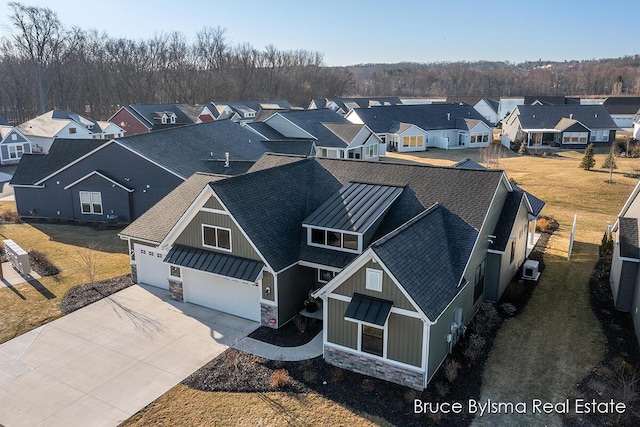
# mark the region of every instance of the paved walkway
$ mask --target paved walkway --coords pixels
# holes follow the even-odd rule
[[[293,347],[281,347],[270,344],[248,337],[242,339],[232,346],[234,348],[268,359],[286,361],[298,361],[310,359],[323,355],[323,336],[321,331],[308,343],[301,346]]]
[[[166,291],[150,287],[135,285],[120,292],[0,345],[0,426],[114,426],[125,420],[163,394],[190,374],[253,331],[260,324],[198,306],[170,301]]]

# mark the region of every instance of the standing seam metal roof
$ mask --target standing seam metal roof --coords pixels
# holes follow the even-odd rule
[[[304,221],[305,225],[364,233],[391,205],[403,191],[403,187],[397,187],[356,183],[349,183],[341,188],[339,192],[325,202]]]

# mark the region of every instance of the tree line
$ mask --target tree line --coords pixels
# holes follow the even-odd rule
[[[64,108],[99,119],[106,119],[122,105],[141,103],[183,102],[193,104],[216,100],[285,99],[297,106],[306,107],[312,98],[359,96],[447,97],[472,96],[488,97],[536,95],[640,95],[640,56],[587,61],[509,63],[488,61],[420,64],[370,64],[345,67],[327,67],[320,52],[305,50],[282,50],[270,44],[261,50],[247,43],[235,44],[228,40],[223,27],[206,27],[196,33],[192,42],[179,32],[160,33],[143,40],[110,37],[107,33],[73,27],[65,27],[51,9],[11,2],[8,26],[10,31],[0,40],[0,111],[10,122],[19,123],[53,108]]]
[[[59,20],[56,13],[48,8],[34,7],[12,2],[9,21],[10,33],[3,38],[0,47],[0,111],[8,120],[18,123],[54,108],[64,108],[99,119],[107,119],[121,104],[183,102],[194,104],[217,100],[267,99],[288,99],[293,105],[307,106],[312,97],[327,97],[340,96],[353,90],[352,76],[346,69],[325,67],[322,53],[308,50],[281,50],[271,44],[260,50],[249,44],[233,44],[225,37],[225,29],[220,27],[206,27],[197,32],[192,43],[180,32],[161,33],[147,39],[112,38],[108,34],[76,27],[67,28]]]

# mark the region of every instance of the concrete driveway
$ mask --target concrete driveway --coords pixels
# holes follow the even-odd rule
[[[191,373],[257,328],[260,324],[204,308],[169,300],[168,292],[151,287],[135,285],[120,292],[5,343],[0,346],[0,424],[6,427],[19,426],[115,426],[160,396]]]

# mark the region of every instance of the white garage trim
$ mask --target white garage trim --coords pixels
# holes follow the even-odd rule
[[[137,267],[137,278],[138,282],[168,290],[169,286],[168,280],[169,274],[169,265],[162,261],[166,255],[166,251],[162,251],[155,247],[142,245],[138,243],[134,243],[135,262]]]

